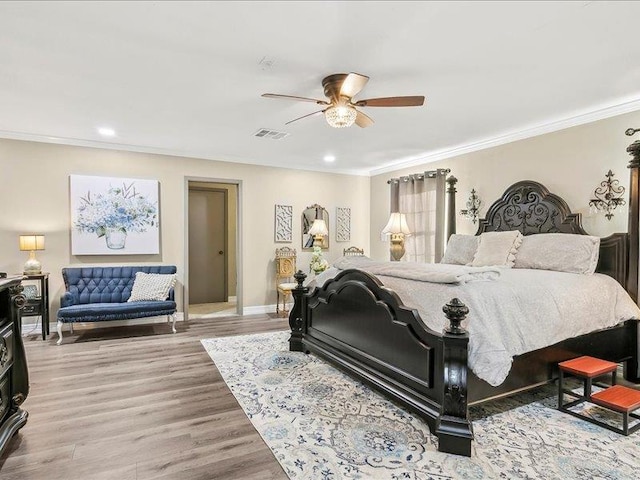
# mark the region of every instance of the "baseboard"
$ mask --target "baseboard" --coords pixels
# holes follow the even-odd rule
[[[151,317],[125,320],[116,320],[104,322],[73,323],[74,329],[89,329],[102,328],[106,326],[125,326],[140,325],[158,323],[166,323],[166,316]],[[276,312],[276,304],[267,305],[249,306],[243,308],[243,315],[272,314]],[[39,318],[38,317],[27,317],[23,318],[22,329],[22,335],[41,335],[41,328],[39,324],[35,328],[36,322],[27,323],[23,320]],[[176,312],[176,322],[184,321],[184,312]],[[57,327],[56,322],[51,322],[49,331],[53,334],[57,331]],[[285,305],[289,312],[293,306],[293,303]],[[63,329],[67,330],[69,328],[66,323]]]
[[[237,303],[237,296],[229,296],[228,298],[228,302],[233,303]]]
[[[272,304],[270,305],[249,306],[243,308],[243,315],[248,315],[265,314],[276,313],[276,304]],[[293,303],[287,305],[287,310],[290,311],[293,306]]]
[[[100,322],[81,322],[73,324],[74,329],[87,330],[111,326],[115,327],[120,326],[126,326],[141,325],[159,323],[167,323],[167,319],[166,315],[159,316],[133,319],[123,320],[115,320]],[[24,317],[22,325],[22,335],[42,335],[42,330],[39,322],[24,323],[25,318],[34,319],[39,317]],[[50,334],[57,334],[57,326],[56,322],[50,322],[49,327]],[[184,321],[184,312],[176,312],[176,322]],[[68,323],[63,328],[66,332],[69,328]]]

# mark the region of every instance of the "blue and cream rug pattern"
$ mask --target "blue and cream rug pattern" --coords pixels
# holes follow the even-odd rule
[[[556,410],[555,390],[551,387],[471,409],[475,437],[471,459],[437,452],[437,439],[419,418],[314,356],[288,350],[289,331],[201,340],[203,345],[247,415],[291,479],[387,479],[391,480],[470,479],[636,479],[640,468],[640,433],[625,437]]]

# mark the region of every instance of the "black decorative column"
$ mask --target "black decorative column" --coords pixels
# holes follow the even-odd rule
[[[632,157],[628,165],[630,172],[629,197],[629,218],[628,222],[629,242],[629,255],[628,272],[626,289],[634,300],[638,302],[638,277],[640,241],[640,221],[639,217],[640,207],[640,175],[639,171],[640,167],[640,139],[630,144],[626,150]],[[640,130],[632,129],[628,129],[625,133],[629,136],[633,135]]]
[[[471,442],[473,438],[472,425],[468,417],[467,400],[467,371],[468,345],[469,337],[467,331],[460,326],[469,311],[468,307],[458,299],[454,298],[442,308],[450,323],[449,327],[443,331],[443,359],[444,371],[442,409],[436,424],[436,433],[439,443],[438,450],[471,457]]]
[[[27,422],[28,412],[20,408],[26,399],[29,392],[29,376],[24,346],[22,339],[20,310],[24,307],[26,300],[21,283],[23,276],[15,276],[7,278],[0,278],[0,327],[2,331],[0,337],[0,370],[2,374],[0,381],[2,388],[0,394],[0,457],[4,453],[13,437]]]
[[[289,324],[292,332],[289,340],[290,346],[290,351],[304,351],[303,340],[303,335],[306,331],[306,323],[307,295],[309,288],[302,286],[307,275],[300,270],[294,276],[298,286],[291,291],[294,299],[294,305],[291,310],[289,317]]]
[[[14,342],[14,363],[12,379],[12,390],[13,394],[11,410],[15,412],[24,401],[29,393],[29,375],[26,360],[26,353],[22,340]],[[22,338],[22,324],[20,310],[26,305],[26,298],[23,292],[24,288],[21,284],[9,287],[10,300],[12,307],[11,314],[13,318],[14,334],[15,339]]]

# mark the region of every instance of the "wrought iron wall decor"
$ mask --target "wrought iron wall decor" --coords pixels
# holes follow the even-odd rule
[[[627,204],[623,197],[625,190],[623,186],[619,185],[619,180],[612,178],[615,176],[610,169],[605,176],[606,180],[602,181],[599,187],[596,188],[594,192],[594,198],[589,201],[589,205],[592,210],[605,212],[605,216],[609,221],[613,216],[613,211],[619,206]]]
[[[474,188],[472,189],[469,197],[466,203],[466,209],[460,210],[460,214],[465,217],[471,220],[473,224],[477,223],[480,213],[482,203]]]
[[[292,242],[292,229],[293,207],[289,205],[275,205],[275,237],[274,239],[276,243],[288,243]]]

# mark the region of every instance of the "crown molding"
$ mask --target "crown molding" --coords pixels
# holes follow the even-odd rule
[[[0,130],[0,138],[25,141],[83,147],[113,150],[188,158],[214,161],[226,163],[232,163],[277,168],[293,169],[313,172],[362,176],[369,176],[369,171],[365,169],[316,168],[295,166],[286,166],[254,162],[228,154],[210,155],[199,155],[192,152],[166,149],[154,147],[106,142],[65,137],[61,137],[12,131]]]
[[[222,154],[214,156],[203,156],[184,151],[171,150],[162,148],[97,141],[0,130],[0,138],[46,143],[135,152],[171,156],[175,156],[231,163],[236,163],[276,168],[290,168],[321,173],[328,173],[361,176],[374,176],[402,169],[421,165],[458,156],[557,131],[640,110],[640,98],[635,98],[568,117],[487,138],[471,143],[458,145],[453,147],[424,153],[417,156],[395,160],[379,168],[365,169],[337,169],[331,168],[285,167],[249,161],[245,159],[235,158],[229,154]]]
[[[444,149],[426,153],[422,155],[403,159],[392,162],[382,167],[369,170],[369,176],[374,176],[395,171],[400,169],[417,166],[478,151],[502,145],[516,141],[549,133],[640,110],[640,97],[631,100],[601,108],[569,117],[502,134],[475,142],[456,146],[452,148]]]

